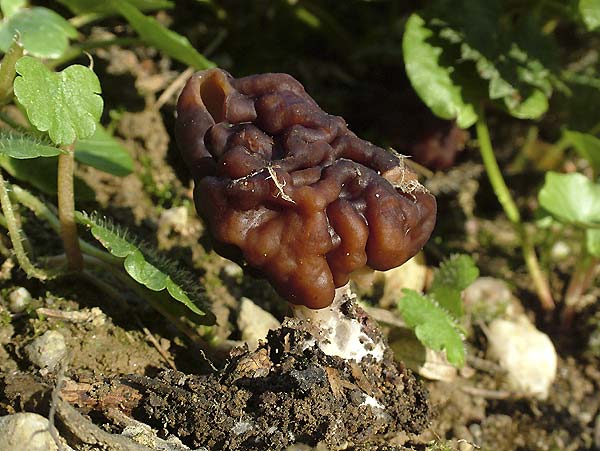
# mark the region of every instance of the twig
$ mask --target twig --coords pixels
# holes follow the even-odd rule
[[[477,370],[482,371],[493,374],[504,372],[504,370],[496,363],[492,361],[471,355],[467,355],[467,361],[468,365]]]
[[[172,370],[177,370],[174,362],[149,330],[140,323],[142,322],[138,320],[139,321],[142,329],[150,343],[154,346],[161,356],[169,366]]]
[[[286,181],[281,182],[278,178],[275,170],[270,164],[267,169],[269,176],[273,181],[278,191],[278,196],[279,196],[286,201],[290,202],[295,204],[295,201],[283,190],[286,185]]]
[[[161,109],[175,94],[177,92],[183,88],[188,79],[192,76],[194,72],[194,68],[188,68],[179,75],[162,93],[158,99],[153,105],[153,109],[157,111]]]
[[[78,440],[84,444],[89,445],[95,449],[101,449],[107,451],[152,451],[152,449],[143,445],[136,443],[130,439],[117,434],[111,434],[103,430],[87,419],[68,403],[62,399],[58,398],[56,414],[61,420],[65,428]]]
[[[73,323],[84,323],[92,321],[95,317],[99,316],[98,309],[90,311],[66,311],[60,310],[41,307],[36,309],[36,313],[43,316]]]
[[[470,386],[461,386],[460,389],[464,392],[471,395],[475,396],[479,396],[488,399],[502,400],[507,399],[524,399],[528,398],[527,394],[523,393],[514,392],[506,390],[492,390],[478,387]]]
[[[410,169],[417,173],[422,175],[427,178],[432,178],[435,174],[435,173],[424,166],[409,158],[405,157],[403,161]]]
[[[59,370],[56,377],[56,382],[51,394],[51,398],[49,414],[48,416],[49,432],[53,439],[59,451],[64,451],[64,448],[60,439],[60,436],[55,426],[55,416],[61,390],[65,380],[65,374],[68,358],[66,355],[61,362]]]

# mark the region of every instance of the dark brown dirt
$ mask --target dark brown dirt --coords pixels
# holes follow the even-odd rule
[[[289,319],[282,328],[270,333],[266,342],[252,353],[241,349],[234,353],[224,370],[217,375],[203,376],[186,375],[176,371],[166,371],[156,378],[135,377],[131,378],[146,394],[143,404],[144,413],[153,426],[178,436],[189,446],[206,446],[211,450],[280,450],[297,442],[314,446],[321,443],[331,450],[340,449],[378,439],[385,444],[385,439],[403,432],[414,434],[422,431],[427,426],[429,410],[426,393],[411,372],[391,360],[390,350],[382,363],[365,361],[360,365],[335,357],[328,357],[316,347],[306,347],[312,335],[302,330],[302,323]],[[375,399],[382,408],[370,406],[367,399]]]

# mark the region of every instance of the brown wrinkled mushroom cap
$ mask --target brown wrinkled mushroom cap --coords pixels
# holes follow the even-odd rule
[[[266,277],[281,295],[290,302],[316,309],[328,306],[333,301],[335,289],[347,283],[351,273],[366,266],[379,270],[386,270],[400,265],[418,252],[429,238],[435,222],[436,200],[418,182],[399,157],[359,138],[350,131],[342,118],[326,114],[305,91],[302,85],[289,75],[270,73],[235,79],[219,68],[193,74],[180,95],[176,131],[179,148],[195,180],[194,200],[198,211],[208,224],[217,252],[238,262],[243,258],[255,272]]]

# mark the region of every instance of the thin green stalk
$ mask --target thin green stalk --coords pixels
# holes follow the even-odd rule
[[[11,196],[20,203],[24,205],[28,208],[38,217],[46,221],[57,234],[61,234],[61,227],[59,219],[49,207],[44,203],[24,189],[16,185],[12,185],[12,191]],[[79,244],[82,251],[86,254],[97,258],[109,264],[119,267],[122,265],[122,260],[105,251],[104,251],[79,238]]]
[[[15,64],[23,55],[23,48],[19,42],[15,40],[5,55],[0,65],[0,103],[4,104],[8,102],[12,96],[13,82],[16,75]]]
[[[60,233],[67,258],[69,269],[76,271],[83,269],[83,257],[81,251],[75,219],[74,194],[74,144],[62,148],[67,152],[61,153],[58,157],[58,178],[57,185],[58,207],[58,215],[61,226]]]
[[[106,17],[106,14],[98,13],[90,13],[86,14],[80,15],[70,18],[69,21],[75,28],[79,28],[95,21],[101,20]]]
[[[9,234],[17,260],[22,269],[24,270],[28,277],[33,277],[42,280],[46,280],[51,277],[50,273],[34,266],[29,259],[25,251],[23,246],[21,234],[8,193],[6,182],[0,172],[0,202],[6,221]]]
[[[506,215],[515,228],[520,238],[523,255],[529,273],[532,279],[539,299],[544,310],[549,311],[553,310],[555,307],[548,281],[541,269],[539,263],[533,244],[525,226],[522,222],[520,213],[512,197],[500,170],[495,156],[486,121],[483,108],[480,108],[476,125],[476,129],[481,156],[490,182],[495,193]]]

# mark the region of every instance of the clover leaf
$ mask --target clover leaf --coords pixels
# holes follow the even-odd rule
[[[15,14],[19,10],[27,5],[27,0],[0,0],[0,8],[4,17],[8,18]]]
[[[427,41],[433,36],[433,32],[427,27],[423,18],[417,14],[413,14],[407,21],[403,42],[403,48],[406,71],[413,87],[420,97],[435,115],[445,119],[456,119],[459,127],[466,128],[474,124],[477,118],[474,107],[464,99],[462,89],[451,78],[452,70],[439,62],[442,50]]]
[[[579,0],[579,8],[580,14],[588,30],[594,30],[600,26],[600,0]]]
[[[90,68],[79,65],[73,65],[68,67],[61,72],[56,73],[47,68],[40,60],[26,55],[17,61],[16,70],[19,75],[14,82],[14,91],[18,100],[25,108],[32,124],[40,131],[47,131],[52,141],[58,145],[70,145],[77,139],[88,138],[94,134],[103,109],[103,101],[99,94],[101,90],[98,78]]]
[[[9,9],[10,15],[0,24],[0,50],[6,52],[11,45],[15,36],[18,35],[21,43],[26,50],[32,55],[44,58],[60,58],[68,48],[69,40],[77,37],[77,31],[69,22],[52,10],[42,7],[19,9]],[[11,5],[11,8],[17,8],[18,5]]]
[[[600,227],[600,184],[593,182],[583,175],[578,173],[562,174],[554,172],[547,172],[545,182],[537,197],[541,206],[559,220],[563,222],[570,223],[584,227]]]

